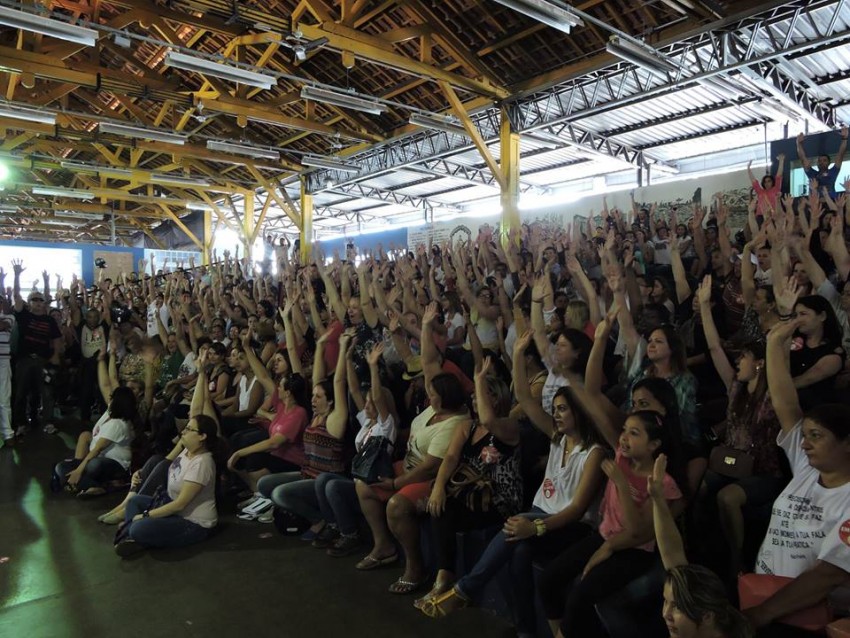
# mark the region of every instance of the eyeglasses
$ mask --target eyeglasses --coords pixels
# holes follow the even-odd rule
[[[189,432],[200,433],[198,429],[194,429],[187,426],[187,427],[184,428],[184,432]]]

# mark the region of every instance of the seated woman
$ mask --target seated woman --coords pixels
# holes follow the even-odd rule
[[[270,500],[274,505],[307,519],[313,527],[301,538],[313,541],[325,526],[315,490],[315,479],[324,472],[345,476],[344,440],[348,419],[348,405],[346,393],[346,370],[345,359],[354,334],[350,329],[339,338],[340,350],[333,382],[318,380],[315,375],[321,374],[318,365],[314,364],[314,385],[312,398],[313,420],[303,433],[304,462],[300,471],[293,471],[263,476],[258,482],[258,491],[262,497]],[[321,349],[317,349],[316,361],[322,357]]]
[[[450,589],[455,579],[456,533],[497,525],[520,510],[522,503],[522,482],[519,451],[520,434],[518,421],[509,417],[511,398],[507,384],[491,373],[492,358],[488,357],[476,372],[474,412],[478,417],[457,427],[432,488],[428,505],[437,551],[438,572],[433,588],[427,596],[417,601],[418,609]],[[464,483],[475,486],[462,487]]]
[[[453,589],[422,607],[423,614],[438,618],[479,598],[487,584],[505,564],[509,564],[512,586],[514,620],[518,636],[534,636],[536,627],[534,597],[533,560],[550,559],[567,547],[590,535],[597,527],[599,496],[604,478],[601,466],[605,453],[602,439],[568,387],[560,388],[554,397],[551,417],[530,393],[526,371],[522,361],[525,350],[533,345],[531,332],[527,332],[514,343],[513,372],[516,396],[525,414],[550,440],[550,449],[544,479],[537,492],[531,511],[508,518],[501,533],[496,535],[473,569],[457,581]]]
[[[711,521],[717,515],[729,549],[729,575],[733,581],[740,571],[740,563],[745,537],[744,505],[757,506],[773,502],[787,482],[782,472],[779,455],[780,451],[775,441],[780,429],[767,388],[766,375],[763,371],[765,362],[764,347],[757,342],[744,343],[736,367],[732,366],[723,350],[710,307],[711,275],[703,280],[698,292],[703,327],[712,361],[728,392],[727,416],[721,442],[723,447],[744,453],[752,462],[751,475],[735,480],[728,472],[728,468],[711,465],[705,475],[700,489],[698,505]]]
[[[250,330],[242,340],[243,348],[235,351],[234,358],[234,366],[238,379],[237,390],[234,403],[222,410],[221,430],[225,436],[234,437],[241,432],[252,428],[251,420],[256,416],[257,410],[262,406],[264,395],[264,385],[257,382],[257,377],[250,363],[250,357],[256,357],[253,348]],[[237,441],[231,441],[232,445]]]
[[[373,534],[374,546],[367,556],[355,566],[360,570],[369,570],[398,561],[394,538],[401,543],[406,559],[405,572],[388,590],[395,594],[410,594],[419,589],[425,576],[425,569],[419,543],[418,515],[426,511],[431,484],[449,447],[455,428],[469,420],[465,396],[454,375],[447,373],[433,374],[433,366],[425,368],[425,387],[431,405],[413,420],[409,436],[408,449],[398,475],[394,478],[385,477],[378,483],[369,485],[359,480],[355,482],[360,505]],[[423,335],[430,328],[426,325]]]
[[[309,423],[306,396],[306,383],[300,374],[282,374],[276,383],[250,345],[251,336],[250,331],[243,339],[244,353],[260,387],[271,397],[273,410],[269,412],[258,408],[257,415],[263,421],[252,429],[240,431],[231,438],[231,447],[235,448],[227,464],[229,469],[236,472],[248,485],[256,498],[245,503],[240,518],[251,519],[259,517],[262,522],[272,522],[272,516],[262,516],[263,512],[272,506],[271,501],[262,497],[258,490],[258,482],[263,476],[288,472],[299,472],[304,462],[303,433]],[[266,503],[257,503],[257,499],[263,499]]]
[[[214,418],[205,414],[193,416],[180,435],[183,449],[169,466],[166,495],[161,499],[154,496],[135,495],[129,502],[126,508],[124,528],[119,529],[119,534],[123,537],[115,546],[116,552],[122,559],[149,548],[181,547],[205,540],[218,521],[215,492],[217,476],[214,455],[218,450],[218,425]]]
[[[59,491],[64,487],[70,491],[78,492],[79,497],[99,496],[106,493],[106,485],[109,481],[127,477],[132,455],[130,445],[133,438],[134,421],[138,418],[136,396],[129,387],[116,387],[109,392],[104,390],[111,388],[104,353],[100,353],[98,364],[99,381],[109,407],[95,425],[92,432],[83,432],[78,438],[74,458],[62,461],[56,465],[51,484],[52,491]]]
[[[168,472],[171,464],[184,449],[181,431],[173,442],[173,448],[166,456],[155,454],[148,458],[144,465],[132,475],[130,489],[124,500],[112,510],[99,516],[98,521],[108,525],[116,525],[125,520],[126,507],[137,494],[148,497],[153,497],[158,487],[167,486]],[[209,395],[206,374],[206,349],[203,348],[199,357],[198,383],[196,384],[187,416],[191,419],[193,415],[204,414],[218,420]],[[188,425],[188,420],[183,426]]]
[[[647,507],[646,479],[652,472],[655,457],[663,452],[674,460],[673,475],[664,476],[664,497],[674,502],[677,513],[685,508],[679,485],[686,485],[684,465],[677,447],[677,435],[655,411],[636,411],[627,416],[622,432],[611,420],[603,419],[595,423],[611,447],[616,450],[614,461],[605,460],[601,466],[609,479],[602,502],[599,530],[568,548],[545,569],[540,581],[540,593],[552,630],[559,637],[579,636],[589,638],[604,635],[594,606],[620,590],[633,580],[649,571],[655,562],[653,533]],[[608,316],[597,328],[597,337],[610,331]]]
[[[327,548],[327,554],[336,557],[348,556],[358,550],[362,544],[358,529],[358,519],[361,514],[354,481],[350,478],[333,473],[324,473],[319,475],[315,482],[316,494],[321,512],[326,525],[313,543],[314,548]],[[397,435],[395,408],[391,392],[382,386],[378,366],[384,350],[384,343],[379,343],[367,356],[370,373],[370,385],[364,394],[359,384],[352,357],[347,357],[349,393],[358,410],[356,417],[360,427],[355,439],[355,448],[358,454],[372,437],[384,437],[394,446]]]
[[[648,480],[647,488],[652,504],[654,531],[664,568],[667,572],[664,587],[663,619],[671,636],[679,638],[751,638],[754,632],[747,618],[728,601],[723,583],[712,571],[702,566],[688,564],[682,540],[664,494],[663,484],[666,473],[666,457],[662,454],[656,459],[652,475]]]
[[[774,503],[770,524],[756,562],[756,572],[794,579],[760,605],[744,610],[745,614],[756,628],[765,627],[791,613],[825,601],[835,589],[850,580],[850,546],[847,541],[848,513],[850,509],[850,409],[846,405],[834,403],[820,405],[805,413],[801,409],[788,364],[788,353],[792,335],[812,319],[802,315],[793,320],[784,320],[768,334],[767,355],[767,373],[768,387],[781,428],[777,441],[790,461],[793,478]]]

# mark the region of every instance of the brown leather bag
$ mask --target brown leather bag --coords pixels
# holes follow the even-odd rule
[[[732,479],[739,480],[748,477],[752,475],[755,460],[753,456],[744,451],[729,447],[720,445],[713,448],[710,455],[709,464],[709,469],[714,472],[721,475]]]

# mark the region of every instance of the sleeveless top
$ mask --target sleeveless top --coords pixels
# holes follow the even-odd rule
[[[334,438],[326,429],[326,417],[316,416],[304,432],[302,437],[305,459],[302,468],[302,477],[309,479],[315,479],[319,474],[327,472],[338,474],[345,474],[344,441]]]
[[[248,409],[250,401],[250,396],[254,385],[257,379],[255,375],[250,382],[247,382],[247,377],[243,375],[240,379],[239,386],[238,411],[244,411]]]
[[[474,435],[480,426],[476,420],[472,426],[468,437],[461,451],[460,462],[467,464],[489,480],[493,487],[493,505],[502,517],[509,517],[520,511],[522,505],[523,489],[520,471],[520,445],[508,445],[492,434],[486,435],[477,442],[473,442]]]
[[[563,436],[557,441],[552,441],[544,475],[544,479],[534,498],[533,505],[550,514],[556,514],[570,505],[574,499],[584,471],[585,465],[591,452],[596,449],[604,449],[595,444],[588,448],[576,445],[567,457],[566,462],[562,464],[567,437]],[[599,506],[601,499],[600,492],[580,520],[594,528],[598,527],[599,519]]]

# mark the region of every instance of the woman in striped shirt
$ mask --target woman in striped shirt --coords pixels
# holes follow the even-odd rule
[[[354,331],[349,329],[339,337],[339,357],[332,384],[328,379],[314,383],[312,398],[313,419],[303,434],[304,464],[300,472],[290,472],[263,477],[258,484],[258,490],[263,497],[270,498],[275,505],[305,518],[312,524],[311,530],[303,536],[303,540],[314,540],[324,525],[314,484],[316,477],[325,472],[344,475],[346,470],[344,451],[344,439],[348,418],[348,404],[346,392],[346,356],[351,343]]]

